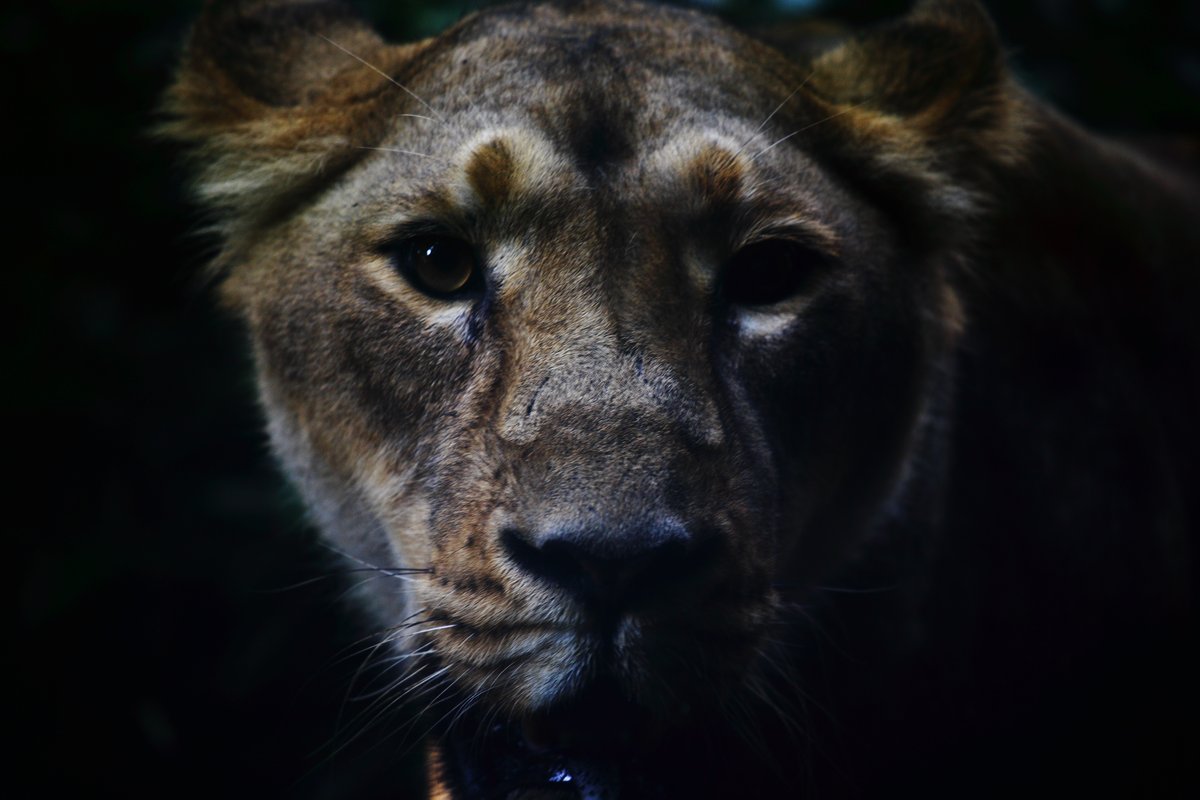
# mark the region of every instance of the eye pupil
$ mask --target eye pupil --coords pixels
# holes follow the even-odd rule
[[[398,268],[412,284],[425,293],[440,299],[453,299],[474,289],[481,278],[475,252],[469,244],[453,237],[424,235],[412,238],[400,243],[395,256]]]
[[[722,295],[731,304],[750,307],[772,305],[808,290],[819,273],[822,257],[797,242],[785,240],[767,240],[747,246],[734,255],[725,266],[722,283]]]

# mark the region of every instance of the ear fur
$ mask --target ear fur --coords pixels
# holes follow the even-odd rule
[[[209,0],[192,32],[174,83],[163,104],[169,120],[158,128],[162,135],[189,145],[198,168],[197,195],[217,216],[217,227],[229,236],[235,226],[251,224],[297,191],[345,167],[383,133],[383,102],[396,103],[398,93],[387,77],[402,69],[419,45],[389,47],[342,3],[324,0]]]
[[[989,16],[976,0],[921,0],[905,18],[856,35],[809,61],[811,72],[804,88],[821,120],[807,135],[835,161],[840,158],[857,174],[865,174],[872,191],[886,195],[892,205],[913,216],[912,230],[950,229],[939,221],[974,214],[985,208],[997,176],[1005,169],[1017,166],[1026,158],[1029,120],[1026,97],[1010,79],[1001,45]]]
[[[974,0],[922,0],[905,18],[861,34],[814,60],[811,89],[822,98],[841,105],[857,105],[903,118],[931,133],[950,131],[957,124],[970,123],[978,110],[1005,81],[1006,71],[1003,54],[993,24],[984,9]]]

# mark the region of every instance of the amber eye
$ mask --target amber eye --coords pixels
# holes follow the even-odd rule
[[[720,291],[727,302],[735,305],[752,307],[772,305],[811,289],[819,278],[827,262],[824,255],[798,242],[782,239],[770,239],[750,244],[739,251],[725,264]]]
[[[474,293],[482,288],[482,276],[477,256],[473,248],[463,240],[447,236],[431,235],[419,235],[399,242],[389,248],[396,267],[414,286],[430,296],[441,299],[454,299]]]

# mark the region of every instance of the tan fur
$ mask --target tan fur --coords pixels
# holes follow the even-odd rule
[[[466,169],[468,179],[476,193],[484,202],[502,205],[509,200],[514,167],[513,160],[506,144],[501,140],[496,140],[473,152],[471,161]]]
[[[624,2],[542,5],[469,17],[435,40],[389,45],[332,3],[235,3],[210,7],[195,32],[168,101],[168,134],[193,146],[198,191],[223,238],[224,295],[249,324],[273,444],[329,540],[362,562],[426,570],[404,582],[370,581],[362,595],[386,628],[415,615],[421,624],[388,637],[398,652],[430,649],[441,671],[426,699],[446,687],[497,718],[521,721],[561,704],[596,677],[601,652],[624,696],[669,721],[687,704],[735,707],[763,685],[770,632],[792,611],[777,586],[818,584],[871,548],[876,531],[907,506],[915,482],[938,468],[936,411],[948,393],[948,359],[972,325],[963,285],[1003,185],[1028,166],[1033,141],[1056,123],[1008,79],[992,25],[975,2],[922,2],[908,18],[812,57],[799,46],[795,61],[700,14]],[[658,524],[708,538],[721,553],[618,620],[609,640],[594,633],[587,604],[523,566],[512,550],[512,534],[538,543],[565,530],[592,529],[596,547],[622,547],[623,526]],[[723,307],[724,266],[743,248],[776,239],[800,244],[821,273],[809,289],[761,307]],[[428,228],[471,244],[487,277],[486,298],[432,298],[401,276],[389,247]],[[432,797],[451,797],[435,747]],[[247,29],[272,31],[241,43]]]

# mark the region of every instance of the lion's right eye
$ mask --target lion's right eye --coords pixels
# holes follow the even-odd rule
[[[473,247],[463,240],[448,236],[432,235],[419,235],[401,241],[387,248],[397,270],[415,287],[426,294],[437,299],[455,300],[479,293],[483,287],[483,278],[478,257]]]
[[[824,255],[798,242],[785,239],[768,239],[751,244],[738,251],[726,264],[722,272],[721,294],[728,303],[739,306],[756,307],[772,305],[811,289],[824,271],[827,261]]]

